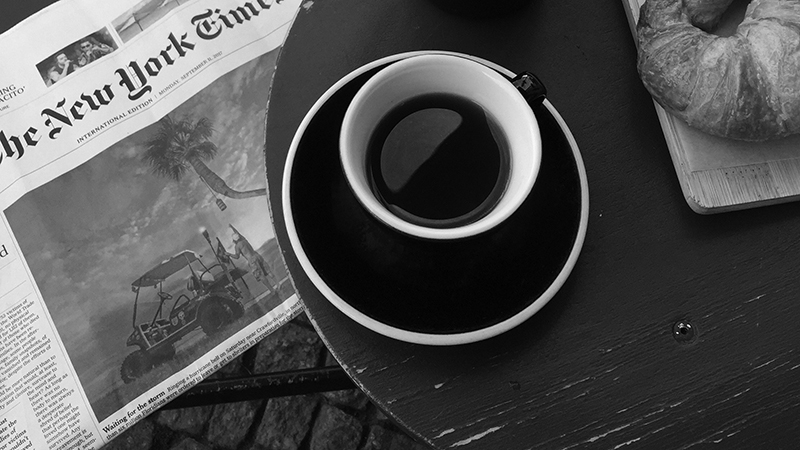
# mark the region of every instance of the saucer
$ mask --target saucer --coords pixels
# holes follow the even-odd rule
[[[534,189],[515,213],[500,225],[478,236],[454,241],[432,241],[409,237],[379,222],[361,206],[349,187],[339,161],[338,142],[341,123],[351,99],[362,85],[383,66],[418,54],[443,53],[471,58],[511,77],[513,73],[488,61],[456,52],[408,52],[380,59],[355,70],[331,87],[313,106],[300,125],[291,144],[283,176],[282,197],[284,216],[290,242],[303,269],[316,288],[337,308],[357,322],[378,333],[407,342],[434,345],[451,345],[479,341],[509,330],[537,312],[556,294],[573,269],[584,241],[588,222],[588,185],[581,155],[569,128],[548,100],[533,108],[541,132],[543,147],[541,167]]]

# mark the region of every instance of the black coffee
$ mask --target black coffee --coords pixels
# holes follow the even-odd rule
[[[369,146],[370,167],[375,190],[389,209],[409,222],[432,227],[450,227],[473,222],[489,212],[502,195],[505,185],[509,162],[507,141],[494,120],[485,113],[483,108],[468,99],[448,94],[428,94],[413,98],[397,106],[382,119],[371,138]]]

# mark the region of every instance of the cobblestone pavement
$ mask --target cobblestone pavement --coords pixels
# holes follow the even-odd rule
[[[353,389],[349,390],[160,411],[139,422],[105,447],[110,450],[373,450],[430,450],[427,446],[414,441],[376,408],[361,391]],[[336,364],[305,317],[301,315],[272,334],[212,376],[231,376],[328,366]]]

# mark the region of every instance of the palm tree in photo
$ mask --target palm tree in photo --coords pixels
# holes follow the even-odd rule
[[[206,163],[214,158],[218,152],[218,148],[210,139],[214,131],[208,118],[203,117],[194,122],[189,115],[178,121],[173,119],[169,116],[165,116],[158,123],[158,129],[155,135],[145,143],[145,150],[143,158],[150,166],[154,174],[168,178],[178,182],[191,168],[209,188],[214,193],[233,199],[242,199],[266,195],[266,188],[243,191],[238,191],[228,186],[226,182],[208,167]],[[216,199],[220,209],[224,209],[222,200]]]

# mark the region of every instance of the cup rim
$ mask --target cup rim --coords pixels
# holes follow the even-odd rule
[[[405,342],[427,345],[440,346],[461,345],[480,341],[496,336],[517,326],[532,316],[548,303],[563,285],[574,267],[580,254],[585,239],[588,226],[589,203],[588,182],[584,164],[575,139],[565,121],[548,100],[544,101],[543,105],[559,124],[573,151],[581,186],[581,206],[579,227],[570,255],[556,278],[548,289],[528,306],[510,318],[488,327],[463,333],[439,334],[419,333],[391,326],[367,316],[349,304],[327,285],[315,268],[302,246],[297,230],[294,225],[290,191],[295,157],[305,131],[321,107],[329,100],[331,96],[358,76],[370,70],[411,56],[431,53],[433,51],[413,51],[384,57],[359,67],[340,79],[318,98],[301,121],[291,143],[284,168],[281,189],[282,210],[288,238],[300,265],[311,282],[333,306],[357,323],[376,333]],[[473,58],[507,75],[511,75],[510,71],[497,64],[484,59],[446,51],[435,51],[439,53],[450,54]]]
[[[340,161],[349,187],[363,207],[374,217],[391,228],[411,236],[433,240],[451,240],[472,237],[492,229],[510,217],[528,197],[535,183],[541,163],[542,144],[538,123],[528,103],[510,80],[485,64],[458,54],[438,53],[425,53],[407,57],[384,68],[370,78],[356,93],[347,109],[342,123],[339,144]],[[377,198],[372,189],[371,182],[365,175],[367,171],[363,154],[345,151],[355,145],[352,130],[356,129],[359,113],[375,89],[390,84],[398,75],[411,70],[432,70],[433,66],[446,67],[450,70],[471,70],[478,76],[488,79],[484,85],[492,89],[495,95],[504,95],[507,101],[502,106],[488,105],[493,109],[492,114],[509,116],[525,124],[512,133],[508,133],[510,166],[514,169],[509,174],[506,186],[497,203],[491,207],[489,212],[471,222],[450,227],[435,227],[408,222],[393,212]],[[527,148],[529,160],[522,164],[514,160],[520,158],[520,154],[515,154],[512,148]],[[390,103],[384,109],[384,113],[396,105]],[[498,119],[499,126],[504,127],[510,126]],[[487,100],[478,103],[487,108]]]

